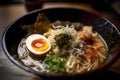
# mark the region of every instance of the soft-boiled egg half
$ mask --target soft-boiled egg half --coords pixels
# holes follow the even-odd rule
[[[29,36],[28,36],[26,40],[26,45],[29,51],[33,54],[37,55],[41,55],[45,54],[51,49],[51,45],[49,40],[44,36],[39,34],[33,34]]]

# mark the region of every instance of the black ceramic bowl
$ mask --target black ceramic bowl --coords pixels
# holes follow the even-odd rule
[[[21,68],[26,71],[36,74],[36,75],[52,77],[63,77],[68,76],[85,75],[91,73],[97,72],[99,71],[107,68],[119,58],[120,52],[120,48],[119,50],[120,44],[120,33],[116,26],[111,23],[111,22],[104,18],[96,15],[92,13],[78,9],[68,8],[52,8],[50,9],[43,9],[34,11],[27,14],[21,17],[9,25],[6,29],[3,34],[2,41],[2,46],[5,53],[10,60],[17,66]],[[22,64],[18,57],[17,50],[18,45],[22,38],[27,34],[20,26],[21,25],[26,25],[33,24],[35,21],[37,16],[39,12],[44,12],[45,14],[51,22],[53,22],[57,20],[69,21],[74,22],[80,22],[84,24],[84,25],[88,25],[93,26],[93,29],[100,34],[106,43],[108,47],[108,55],[106,60],[103,65],[102,65],[98,68],[93,71],[88,72],[84,73],[76,74],[66,74],[62,75],[54,74],[44,73],[35,71],[28,67]]]

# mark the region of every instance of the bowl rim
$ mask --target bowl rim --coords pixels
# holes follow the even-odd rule
[[[65,75],[59,74],[54,74],[56,75],[52,74],[46,73],[36,71],[30,68],[23,65],[22,65],[13,58],[10,54],[10,51],[9,53],[6,47],[5,38],[5,37],[7,33],[7,32],[12,25],[18,20],[28,15],[38,12],[45,12],[43,11],[54,9],[54,10],[59,9],[63,10],[61,9],[67,9],[72,10],[72,9],[76,10],[80,10],[84,12],[89,13],[96,16],[101,18],[110,23],[112,26],[113,27],[118,31],[118,32],[120,36],[120,32],[116,26],[110,21],[102,16],[99,15],[88,11],[82,9],[72,8],[62,8],[57,7],[55,8],[49,8],[43,9],[39,9],[29,12],[26,14],[16,19],[10,23],[4,31],[2,35],[2,48],[5,54],[11,62],[15,64],[15,65],[23,70],[27,71],[28,72],[33,73],[40,76],[55,77],[67,77],[68,75],[68,77],[80,75],[78,76],[83,75],[94,73],[102,70],[107,68],[108,67],[112,64],[119,58],[118,55],[120,56],[120,50],[118,51],[116,55],[113,56],[110,60],[111,61],[109,61],[105,64],[104,64],[100,67],[94,70],[87,72],[84,73],[70,74],[69,73]]]

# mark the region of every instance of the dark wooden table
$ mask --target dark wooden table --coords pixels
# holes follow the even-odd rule
[[[0,80],[45,80],[43,79],[42,78],[35,75],[27,72],[21,69],[16,66],[10,61],[9,60],[4,53],[1,46],[0,47]],[[21,16],[26,14],[27,13],[23,4],[17,4],[17,5],[1,6],[0,7],[0,39],[2,36],[2,34],[5,29],[9,23],[10,24],[13,21]],[[91,5],[87,4],[65,3],[45,3],[43,6],[43,8],[60,7],[72,7],[86,10],[94,13],[103,16],[108,19],[112,22],[120,29],[120,16],[116,16],[116,13],[115,13],[110,10],[106,11],[98,10],[92,7]],[[116,63],[106,70],[105,71],[101,71],[97,76],[99,78],[95,78],[98,80],[99,79],[103,79],[103,77],[106,77],[106,79],[113,80],[117,78],[119,78],[120,74],[120,58]],[[75,79],[78,80],[80,79]]]

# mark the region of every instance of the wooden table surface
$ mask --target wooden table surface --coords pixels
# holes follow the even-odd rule
[[[16,66],[10,61],[9,60],[4,53],[1,46],[0,47],[0,80],[44,80],[44,79],[33,74],[26,72],[25,71],[21,69]],[[9,23],[10,24],[13,21],[21,16],[26,14],[27,12],[23,4],[17,4],[17,5],[1,6],[0,7],[0,39],[2,36],[2,34],[5,29]],[[43,8],[60,7],[70,7],[77,8],[89,11],[100,15],[103,16],[108,19],[112,22],[120,29],[120,15],[118,19],[118,16],[114,16],[117,14],[113,12],[112,12],[108,10],[109,11],[102,11],[97,10],[90,5],[88,4],[84,4],[68,3],[44,3]],[[102,79],[102,77],[108,77],[105,79],[112,78],[109,80],[114,80],[114,78],[116,79],[120,74],[120,58],[116,63],[106,70],[101,72],[100,73],[100,77],[99,75],[97,76],[101,78],[99,79]],[[80,79],[75,79],[78,80]],[[99,78],[97,79],[98,80]]]

